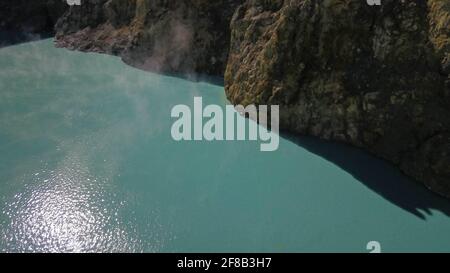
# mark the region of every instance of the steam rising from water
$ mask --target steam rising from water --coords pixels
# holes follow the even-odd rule
[[[143,68],[157,72],[163,72],[172,69],[176,70],[180,68],[187,58],[193,43],[193,32],[190,25],[178,20],[172,19],[168,25],[168,29],[165,31],[165,35],[155,40],[154,45],[151,51],[151,56],[146,58],[144,63]]]

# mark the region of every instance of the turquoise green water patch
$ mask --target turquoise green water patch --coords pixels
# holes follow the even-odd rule
[[[408,251],[450,251],[449,202],[435,196],[388,165],[356,149],[306,138],[282,138],[276,152],[260,152],[259,143],[246,141],[212,142],[175,142],[171,136],[172,119],[169,114],[173,106],[180,104],[192,105],[194,96],[201,96],[205,104],[226,105],[223,86],[149,73],[132,68],[112,56],[75,52],[54,48],[52,40],[45,40],[0,49],[0,250],[7,252],[27,251],[108,252],[306,252],[368,252],[365,247],[369,241],[379,241],[384,252]]]

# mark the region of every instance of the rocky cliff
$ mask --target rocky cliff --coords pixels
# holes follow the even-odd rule
[[[126,63],[147,70],[166,72],[193,73],[200,73],[216,75],[223,75],[226,64],[230,37],[229,23],[234,12],[242,0],[217,0],[213,1],[203,0],[92,0],[83,2],[81,6],[72,7],[59,21],[57,25],[57,46],[80,50],[102,52],[121,56]]]
[[[450,52],[450,2],[445,0],[411,1],[383,0],[380,7],[366,5],[366,1],[352,0],[281,0],[267,1],[249,0],[236,11],[231,24],[232,34],[229,60],[225,76],[226,93],[233,104],[280,104],[281,128],[300,134],[311,135],[326,139],[345,142],[365,149],[394,163],[405,173],[417,179],[434,191],[450,198],[450,82],[449,78]]]

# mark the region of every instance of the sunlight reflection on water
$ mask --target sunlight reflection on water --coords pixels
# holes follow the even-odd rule
[[[16,195],[12,201],[6,206],[4,213],[9,216],[10,223],[4,235],[8,243],[6,247],[11,251],[68,252],[111,251],[118,252],[142,250],[142,242],[133,235],[121,228],[129,223],[122,223],[118,215],[124,203],[114,203],[115,199],[108,195],[106,182],[90,175],[88,170],[77,157],[68,157],[56,170],[42,170],[36,173],[31,178],[34,183],[26,184],[26,190]]]

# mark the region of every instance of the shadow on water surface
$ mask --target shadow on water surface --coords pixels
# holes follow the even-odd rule
[[[378,158],[360,149],[341,143],[332,142],[318,139],[313,137],[301,136],[297,136],[291,133],[283,132],[281,136],[317,155],[333,163],[350,174],[356,179],[391,203],[414,215],[423,220],[433,215],[432,210],[438,210],[450,218],[450,200],[442,197],[425,188],[422,184],[408,177],[402,173],[396,168],[385,160]],[[223,87],[224,85],[224,79],[220,77],[209,76],[200,74],[170,73],[140,68],[128,63],[127,64],[144,71],[155,73],[166,76],[178,78],[194,82],[203,82]]]
[[[386,161],[375,157],[362,150],[345,144],[329,142],[311,137],[302,136],[298,136],[288,133],[282,133],[283,137],[311,152],[333,163],[350,174],[356,179],[391,203],[407,211],[424,220],[428,216],[432,216],[432,210],[437,210],[450,217],[450,201],[433,193],[427,189],[421,184],[403,174],[397,169]]]

